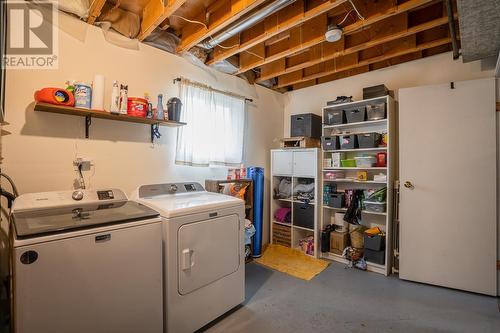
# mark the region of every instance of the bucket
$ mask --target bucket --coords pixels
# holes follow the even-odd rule
[[[180,120],[182,106],[182,102],[179,98],[173,97],[168,100],[167,104],[168,118],[169,120],[179,122]]]

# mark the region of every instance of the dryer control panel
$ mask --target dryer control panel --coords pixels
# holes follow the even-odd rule
[[[184,183],[168,183],[162,184],[144,185],[138,188],[139,198],[152,197],[160,195],[165,195],[170,194],[170,195],[186,193],[195,192],[206,192],[202,185],[196,182],[186,182]]]

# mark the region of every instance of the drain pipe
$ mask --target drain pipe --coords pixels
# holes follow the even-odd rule
[[[297,0],[276,0],[261,9],[239,21],[236,22],[224,31],[206,40],[198,45],[199,46],[206,49],[212,49],[217,45],[230,38],[242,31],[252,26],[265,18],[270,15],[278,11],[295,2]]]
[[[455,60],[459,58],[460,54],[458,47],[458,45],[456,31],[452,6],[451,0],[447,0],[446,2],[448,21],[449,28],[452,45],[453,53],[453,59]]]

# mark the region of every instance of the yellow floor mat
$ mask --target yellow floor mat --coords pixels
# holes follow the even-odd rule
[[[298,250],[278,245],[271,244],[266,249],[263,255],[259,258],[255,259],[257,263],[301,279],[309,281],[315,276],[322,272],[329,264],[329,262],[311,257]]]

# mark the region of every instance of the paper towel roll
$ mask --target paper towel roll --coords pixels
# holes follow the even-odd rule
[[[95,110],[104,110],[104,99],[105,83],[105,79],[103,75],[95,75],[92,87],[92,99],[91,108]]]

